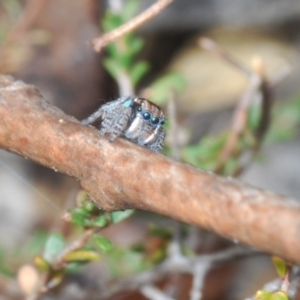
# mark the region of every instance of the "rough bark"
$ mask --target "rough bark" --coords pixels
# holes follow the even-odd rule
[[[186,223],[197,225],[217,233],[227,238],[234,239],[264,251],[278,255],[290,260],[300,263],[300,204],[295,200],[254,188],[239,181],[228,178],[223,178],[176,161],[136,145],[121,138],[112,143],[108,142],[106,138],[100,138],[95,128],[82,126],[80,122],[45,101],[36,89],[21,82],[15,82],[11,77],[1,76],[0,81],[0,147],[9,151],[14,152],[43,165],[76,178],[101,209],[108,210],[117,210],[131,208],[136,208],[162,214]]]

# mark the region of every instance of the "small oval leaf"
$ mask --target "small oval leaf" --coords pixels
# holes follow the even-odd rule
[[[65,241],[64,237],[60,234],[58,233],[54,233],[49,236],[46,242],[45,249],[43,255],[43,257],[47,262],[52,263],[57,255],[65,248]]]
[[[260,291],[257,291],[255,296],[255,300],[270,300],[271,294],[270,292],[262,290],[258,290]]]
[[[93,220],[92,223],[93,226],[103,228],[107,226],[108,224],[108,220],[106,216],[104,215],[102,215],[98,217]]]
[[[278,275],[282,278],[285,277],[286,274],[288,270],[288,266],[286,261],[279,257],[275,256],[273,256],[272,259],[274,265]]]
[[[289,298],[287,294],[283,291],[279,291],[275,292],[271,295],[270,300],[289,300]]]
[[[98,248],[103,252],[106,253],[112,250],[113,249],[113,245],[111,241],[105,237],[103,236],[101,236],[97,235],[99,236],[94,236],[94,238],[93,239]]]
[[[65,261],[69,262],[82,261],[86,261],[88,262],[93,261],[97,261],[100,259],[100,255],[97,252],[89,250],[78,250],[68,253],[65,257]]]
[[[134,210],[132,209],[127,209],[129,210],[121,211],[115,211],[110,213],[111,219],[113,223],[118,223],[122,221],[130,216],[134,213]]]
[[[43,258],[40,256],[38,255],[34,257],[34,263],[37,268],[42,271],[48,271],[50,270],[50,266],[48,262]]]

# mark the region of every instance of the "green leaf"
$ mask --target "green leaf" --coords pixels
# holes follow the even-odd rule
[[[64,258],[65,258],[65,261],[70,262],[84,261],[86,262],[97,261],[100,259],[100,255],[97,252],[89,250],[79,250],[68,253]]]
[[[249,111],[248,118],[248,122],[249,126],[253,131],[258,127],[260,119],[261,119],[261,105],[260,105],[256,103],[252,105],[251,104]]]
[[[137,12],[138,9],[140,5],[140,1],[134,0],[129,0],[131,1],[122,2],[125,3],[125,4],[122,11],[122,18],[125,24],[126,21],[127,22],[132,19]]]
[[[227,160],[224,167],[224,175],[227,176],[231,176],[236,172],[239,167],[239,162],[237,157],[232,157]]]
[[[144,45],[144,40],[141,38],[135,37],[135,36],[131,38],[130,44],[130,48],[128,50],[130,51],[131,55],[135,55],[139,53],[143,47]]]
[[[44,248],[46,242],[49,236],[49,233],[45,231],[41,230],[37,230],[39,231],[34,232],[26,242],[26,243],[22,245],[22,249],[20,249],[22,252],[27,254],[28,255],[33,256],[37,254],[42,252]]]
[[[271,126],[267,134],[266,141],[273,144],[273,143],[284,142],[290,140],[296,136],[297,132],[297,127],[300,123],[300,98],[295,100],[294,100],[289,103],[280,104],[275,106],[274,111],[272,115],[272,119]]]
[[[1,3],[4,8],[11,17],[17,18],[19,14],[20,14],[22,10],[22,6],[20,2],[21,1],[15,0],[2,0]]]
[[[172,72],[165,75],[161,77],[151,85],[150,89],[151,93],[151,99],[155,99],[155,103],[159,105],[165,105],[169,96],[171,91],[178,93],[182,92],[186,85],[186,81],[182,75],[176,72]]]
[[[118,59],[119,51],[117,48],[116,44],[113,42],[111,43],[110,43],[106,46],[107,54],[108,52],[108,57],[113,58],[117,60]]]
[[[102,215],[98,217],[93,220],[92,221],[92,226],[98,227],[102,228],[107,226],[108,224],[108,220],[106,216],[104,215]]]
[[[150,65],[146,62],[141,61],[134,64],[130,71],[130,76],[132,81],[134,85],[138,85],[137,84],[142,78],[149,70],[150,69]]]
[[[150,224],[149,223],[148,228],[150,235],[163,238],[168,240],[171,239],[172,235],[171,230],[168,228],[160,227],[155,224]]]
[[[83,190],[82,190],[80,191],[79,191],[76,198],[76,202],[78,207],[84,206],[84,204],[88,202],[93,202],[90,199],[90,198],[87,192]]]
[[[257,292],[255,296],[255,300],[270,300],[271,294],[270,292],[262,290],[261,290],[257,291]]]
[[[93,237],[93,240],[97,246],[102,252],[106,253],[110,252],[113,248],[113,245],[111,241],[105,237],[100,235],[98,235]]]
[[[73,211],[71,214],[72,219],[72,223],[85,227],[90,227],[92,223],[90,219],[89,220],[89,215],[84,215],[77,211]]]
[[[223,148],[227,137],[226,132],[216,137],[207,136],[202,138],[198,143],[190,146],[185,147],[182,151],[182,157],[185,161],[194,165],[202,168],[206,170],[211,170],[215,168],[217,161],[218,155],[219,157],[220,152]]]
[[[46,242],[45,249],[43,255],[43,257],[47,262],[52,263],[57,255],[64,249],[66,244],[65,241],[64,237],[60,234],[59,233],[55,233],[50,235]]]
[[[121,49],[121,52],[120,50],[117,57],[115,57],[115,58],[121,67],[122,70],[127,71],[131,68],[133,59],[135,58],[133,56],[128,49]]]
[[[48,262],[43,258],[41,256],[37,255],[34,259],[34,263],[37,268],[42,271],[48,271],[50,270],[50,266]]]
[[[106,58],[104,61],[104,65],[107,70],[114,79],[117,80],[118,77],[121,72],[123,72],[123,68],[118,61],[117,61],[113,58]]]
[[[134,212],[134,210],[132,209],[127,209],[129,210],[121,211],[115,211],[110,213],[111,219],[113,223],[118,223],[122,221],[131,216]]]
[[[99,208],[91,201],[85,201],[83,204],[83,208],[89,213],[96,212],[94,211],[99,211]]]
[[[284,292],[283,291],[279,291],[274,293],[273,293],[270,298],[270,300],[289,300],[289,299],[288,295]]]
[[[275,267],[277,273],[281,278],[285,277],[287,273],[289,268],[287,263],[284,259],[280,259],[282,258],[276,256],[272,256],[272,261]]]
[[[109,270],[112,276],[116,277],[125,276],[131,274],[135,274],[139,272],[144,271],[149,264],[148,260],[146,261],[143,253],[138,253],[138,252],[127,249],[114,248],[110,254],[106,256],[106,263],[108,264]]]
[[[109,32],[122,25],[123,22],[122,21],[120,16],[115,14],[108,10],[105,14],[105,15],[102,21],[102,28],[105,33],[108,32]]]
[[[81,215],[83,217],[87,217],[89,216],[89,212],[86,208],[82,207],[76,207],[73,211],[72,209],[72,214]]]

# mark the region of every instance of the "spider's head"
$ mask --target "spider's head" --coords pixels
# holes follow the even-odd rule
[[[137,104],[137,106],[136,110],[138,115],[145,121],[150,124],[154,127],[156,127],[165,123],[165,119],[164,114],[162,109],[150,101],[143,98],[136,98],[132,101]]]

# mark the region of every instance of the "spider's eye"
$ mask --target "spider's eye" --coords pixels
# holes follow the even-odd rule
[[[151,118],[151,114],[148,112],[144,112],[143,115],[142,115],[145,120],[149,120]]]
[[[141,112],[143,110],[141,109],[143,108],[139,107],[138,106],[137,111]]]
[[[152,117],[151,122],[154,126],[155,125],[159,123],[159,118],[157,117]]]
[[[161,120],[160,124],[163,125],[165,124],[165,121],[163,120]]]

